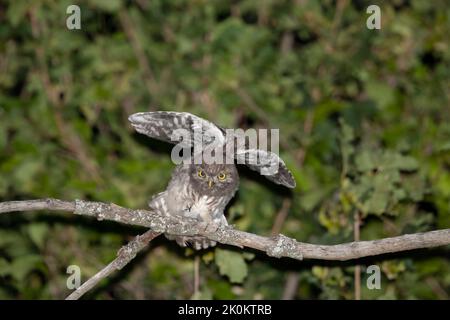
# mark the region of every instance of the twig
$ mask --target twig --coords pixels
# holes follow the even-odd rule
[[[194,259],[194,295],[197,299],[198,293],[199,295],[200,283],[200,258],[197,254]]]
[[[445,229],[368,241],[364,241],[333,245],[319,245],[300,242],[280,234],[274,237],[265,237],[235,229],[231,226],[218,226],[215,231],[211,226],[189,218],[178,219],[171,216],[164,216],[150,210],[134,210],[125,208],[112,204],[79,200],[71,201],[65,201],[54,199],[41,199],[39,200],[31,200],[4,202],[0,202],[0,213],[19,211],[42,210],[46,209],[68,211],[76,214],[95,217],[100,220],[110,220],[126,224],[146,227],[158,233],[167,233],[175,235],[203,236],[214,241],[243,248],[247,247],[262,251],[273,257],[287,257],[300,260],[304,258],[310,259],[333,260],[338,260],[342,261],[383,254],[423,248],[428,248],[446,245],[450,244],[450,229]]]
[[[289,198],[284,198],[282,203],[282,207],[281,208],[277,214],[273,225],[271,233],[273,237],[274,236],[280,233],[283,225],[288,215],[291,205],[291,199]]]
[[[67,297],[66,300],[77,300],[83,295],[99,283],[103,279],[107,277],[112,273],[117,270],[121,269],[126,265],[133,259],[135,258],[137,253],[147,246],[148,243],[160,234],[151,230],[137,236],[131,241],[126,245],[121,248],[118,252],[117,258],[115,259],[105,267],[85,282]]]
[[[304,139],[311,136],[312,128],[313,130],[314,120],[314,109],[312,109],[307,112],[306,117],[303,124],[303,133],[302,135],[303,139]],[[302,168],[305,160],[308,144],[309,143],[303,143],[303,146],[297,151],[296,156],[297,164],[300,170]]]
[[[291,300],[295,297],[297,290],[299,281],[299,277],[297,272],[290,271],[286,274],[286,278],[283,292],[282,296],[282,300]],[[290,198],[284,198],[281,209],[279,211],[276,216],[274,223],[272,227],[271,235],[274,236],[280,233],[283,225],[288,215],[292,202]]]
[[[361,300],[361,269],[360,265],[355,265],[354,274],[354,296],[355,300]],[[354,241],[357,241],[356,242],[360,240],[360,221],[361,223],[359,211],[356,211],[354,215]]]
[[[447,292],[442,286],[435,278],[431,277],[427,277],[425,280],[425,281],[427,284],[432,290],[440,300],[448,300],[450,299],[450,295]]]
[[[287,273],[286,278],[282,299],[285,300],[291,300],[295,297],[299,283],[300,278],[298,273],[291,271]],[[283,208],[285,204],[283,201],[283,206],[278,214],[272,229],[272,235],[280,232],[288,213],[290,207],[291,201],[283,213]],[[303,125],[303,137],[310,137],[313,127],[314,119],[314,110],[309,110],[306,115]],[[297,166],[299,170],[303,167],[306,155],[308,144],[304,144],[295,154],[295,158],[297,162]],[[278,231],[276,231],[275,227],[278,223]]]
[[[292,300],[296,297],[299,281],[299,274],[295,272],[289,272],[286,277],[286,280],[284,289],[282,297],[282,300]]]

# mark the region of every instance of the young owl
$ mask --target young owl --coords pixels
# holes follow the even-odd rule
[[[225,164],[215,163],[210,164],[204,163],[196,164],[191,161],[190,163],[182,163],[176,166],[166,190],[154,196],[149,203],[150,208],[165,215],[193,218],[208,224],[228,224],[224,214],[225,207],[237,191],[239,183],[239,177],[234,162]],[[208,121],[189,113],[169,112],[161,111],[157,112],[144,112],[131,115],[129,119],[132,125],[138,132],[163,141],[174,143],[179,142],[179,138],[175,134],[175,130],[182,129],[192,132],[191,139],[183,140],[184,145],[192,147],[199,136],[204,147],[208,150],[208,145],[214,145],[215,150],[225,150],[226,143],[235,137],[226,136],[232,134]],[[291,188],[295,187],[295,181],[281,158],[271,152],[258,149],[249,149],[244,144],[240,148],[233,148],[231,158],[246,164],[249,168],[262,174],[271,181]],[[185,246],[189,243],[196,249],[204,249],[215,245],[215,242],[200,236],[174,236],[165,234],[168,239],[175,240],[180,246]],[[274,171],[269,171],[274,165],[278,168]]]

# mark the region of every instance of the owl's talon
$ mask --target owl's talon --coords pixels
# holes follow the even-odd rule
[[[182,247],[186,247],[188,246],[188,242],[187,242],[185,237],[176,237],[175,240],[178,245]]]
[[[194,248],[197,250],[203,249],[202,248],[202,243],[198,241],[197,241],[193,243]]]

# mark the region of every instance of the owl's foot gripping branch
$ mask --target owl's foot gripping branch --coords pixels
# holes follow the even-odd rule
[[[270,256],[279,258],[286,257],[299,260],[306,259],[337,260],[344,261],[370,256],[416,249],[436,247],[450,244],[450,229],[445,229],[368,241],[362,241],[333,245],[322,245],[303,243],[280,234],[274,237],[265,237],[237,230],[230,226],[220,226],[216,229],[205,223],[200,223],[196,220],[187,218],[182,220],[169,216],[163,216],[148,210],[134,210],[125,208],[112,204],[80,200],[70,201],[65,201],[54,199],[41,199],[37,200],[12,201],[0,203],[0,214],[10,212],[44,210],[71,212],[75,214],[94,217],[100,220],[108,220],[130,225],[146,227],[148,231],[136,237],[126,245],[119,250],[117,258],[96,274],[71,294],[67,299],[77,299],[96,285],[99,281],[108,276],[113,272],[122,268],[132,260],[140,250],[146,247],[151,240],[163,233],[191,236],[204,236],[214,241],[243,248],[247,247],[262,251]]]

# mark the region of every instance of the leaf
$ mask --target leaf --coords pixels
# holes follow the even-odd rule
[[[18,233],[11,230],[0,230],[0,248],[5,247],[12,246],[16,243],[19,242],[24,241],[24,237],[23,237],[19,234]]]
[[[411,156],[405,156],[401,154],[397,153],[386,152],[383,156],[382,163],[383,161],[383,167],[387,168],[388,169],[396,169],[404,171],[413,171],[418,169],[419,165],[417,160]]]
[[[315,189],[308,192],[305,192],[303,196],[301,196],[300,200],[300,204],[302,208],[306,211],[310,211],[314,209],[330,192],[330,188],[323,188],[319,189]]]
[[[343,175],[345,175],[348,173],[346,171],[349,165],[349,161],[350,157],[354,154],[355,150],[354,145],[353,147],[352,142],[354,139],[354,131],[352,127],[347,124],[343,118],[340,118],[341,132],[341,150],[343,161]]]
[[[195,293],[191,296],[191,300],[210,300],[213,298],[211,290],[209,288],[205,288]]]
[[[405,263],[402,261],[384,261],[381,268],[382,270],[386,275],[389,280],[392,280],[397,278],[399,274],[406,270]]]
[[[12,1],[9,5],[7,13],[7,15],[10,21],[12,26],[17,26],[24,18],[26,14],[29,7],[27,6],[29,5],[28,1],[20,0],[16,0],[18,1]]]
[[[45,239],[48,232],[48,228],[47,224],[43,223],[34,223],[28,226],[28,232],[30,237],[37,247],[42,248],[44,244]]]
[[[113,12],[117,11],[121,8],[122,4],[121,0],[90,0],[91,3],[98,8],[105,11],[109,12]]]
[[[207,251],[206,253],[202,255],[202,261],[206,264],[207,264],[211,263],[214,259],[214,252],[212,251]]]
[[[371,213],[376,213],[374,214],[380,215],[385,212],[389,199],[389,194],[385,192],[375,192],[372,196],[367,202],[366,200],[365,206],[367,206],[367,211]]]
[[[418,169],[419,165],[418,161],[414,158],[410,156],[406,156],[398,155],[395,163],[398,169],[406,171],[413,171]]]
[[[443,152],[450,151],[450,141],[449,141],[447,142],[446,142],[443,144],[437,147],[439,148],[437,149],[439,152]]]
[[[248,274],[248,270],[247,265],[244,258],[242,254],[233,251],[222,249],[217,248],[215,251],[215,262],[219,269],[220,274],[227,276],[232,283],[242,283]]]
[[[32,270],[36,268],[38,264],[42,262],[42,258],[40,255],[30,254],[31,255],[22,256],[13,260],[10,265],[10,274],[18,281],[24,281],[24,279]]]
[[[312,274],[319,279],[323,280],[327,277],[329,269],[327,267],[315,266],[312,269]]]
[[[392,191],[393,197],[394,198],[396,202],[398,202],[406,198],[407,195],[405,190],[403,189],[397,188]]]
[[[8,262],[8,261],[3,258],[0,258],[0,277],[8,275],[10,272],[10,266]]]
[[[244,259],[250,261],[254,259],[255,258],[255,254],[250,252],[243,252],[242,255]]]
[[[395,90],[390,86],[380,81],[372,81],[366,84],[366,91],[368,96],[376,102],[378,106],[382,109],[390,105],[394,101],[395,97]]]
[[[362,172],[364,171],[368,171],[372,170],[376,168],[376,164],[375,164],[371,155],[368,151],[364,151],[362,152],[357,154],[355,158],[355,163],[358,170]]]
[[[355,136],[353,128],[349,125],[347,124],[343,118],[340,118],[339,120],[341,127],[341,132],[343,141],[348,142],[350,142],[354,140]]]

